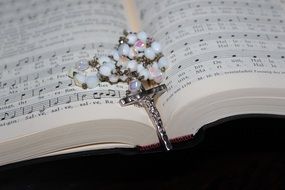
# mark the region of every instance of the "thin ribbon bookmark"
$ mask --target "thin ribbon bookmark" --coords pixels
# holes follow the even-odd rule
[[[119,43],[115,48],[111,55],[107,56],[95,57],[90,61],[82,60],[76,63],[74,68],[69,69],[68,76],[73,79],[76,85],[84,89],[92,89],[98,86],[99,82],[107,82],[111,84],[116,84],[120,82],[128,83],[128,89],[126,93],[126,96],[119,101],[121,106],[136,105],[144,107],[156,129],[159,140],[166,150],[171,150],[172,146],[167,135],[158,110],[155,105],[155,100],[162,94],[168,90],[165,84],[161,84],[164,78],[163,74],[169,66],[169,63],[162,53],[161,45],[143,31],[138,33],[134,32],[124,31],[122,36],[119,39]]]

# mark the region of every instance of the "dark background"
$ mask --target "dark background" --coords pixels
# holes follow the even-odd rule
[[[195,147],[177,150],[172,152],[140,154],[135,155],[129,154],[120,154],[116,153],[105,155],[95,155],[89,154],[67,159],[59,158],[52,161],[45,161],[41,160],[33,163],[26,163],[0,168],[0,189],[8,190],[11,189],[23,189],[27,190],[40,189],[192,189],[226,189],[230,190],[243,189],[251,190],[256,189],[260,190],[267,189],[285,189],[285,140],[284,136],[285,128],[285,119],[279,118],[251,117],[253,118],[236,119],[204,130],[204,136],[202,142]]]

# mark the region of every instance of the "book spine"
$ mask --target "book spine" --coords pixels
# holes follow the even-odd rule
[[[170,141],[173,145],[178,144],[192,140],[194,137],[195,136],[191,134],[189,135],[183,136],[171,139],[170,140]],[[137,147],[140,152],[142,152],[153,151],[161,148],[160,143],[156,143],[152,144],[143,146],[139,146]]]

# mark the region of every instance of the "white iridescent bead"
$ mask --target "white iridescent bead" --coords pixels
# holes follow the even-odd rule
[[[88,76],[87,75],[86,80],[87,87],[91,89],[97,87],[99,83],[100,82],[98,77],[96,76],[98,75],[90,75],[92,76]]]
[[[76,82],[80,84],[81,85],[84,83],[86,83],[86,76],[82,74],[75,74],[74,78]]]
[[[138,70],[137,69],[138,64],[137,63],[135,60],[132,60],[128,62],[127,68],[130,69],[131,72]]]
[[[148,36],[147,35],[144,31],[142,31],[137,34],[138,39],[142,40],[142,41],[146,42]]]
[[[111,83],[115,83],[118,82],[119,78],[119,76],[115,75],[111,75],[110,77],[109,75],[109,80]]]
[[[89,65],[88,60],[84,59],[81,60],[77,61],[79,62],[76,62],[75,66],[79,71],[83,71],[88,69],[89,67]]]
[[[113,50],[112,55],[114,59],[114,60],[118,61],[120,57],[119,54],[120,53],[116,50]]]
[[[112,61],[111,60],[109,57],[105,56],[101,56],[98,60],[99,64],[102,65],[105,63]]]
[[[169,63],[165,57],[161,57],[158,62],[158,65],[161,70],[163,68],[167,69],[169,67]]]
[[[128,34],[127,36],[128,42],[128,44],[132,45],[136,42],[137,38],[138,37],[134,34]]]
[[[161,46],[158,42],[154,41],[151,45],[151,47],[156,54],[161,52]]]
[[[155,53],[152,48],[149,48],[145,49],[145,55],[148,59],[153,60],[155,57]]]
[[[106,66],[110,68],[111,70],[111,71],[115,69],[115,64],[110,62],[106,63],[103,65]]]
[[[123,56],[128,56],[130,49],[129,45],[125,43],[124,43],[120,45],[118,49],[119,54],[120,56],[125,55]]]
[[[146,69],[144,69],[139,72],[139,76],[143,76],[144,77],[143,80],[145,80],[149,79],[149,71]]]
[[[104,65],[100,67],[99,72],[101,75],[106,76],[110,76],[111,74],[112,69],[107,65],[105,63]]]
[[[139,91],[141,87],[141,82],[138,80],[132,80],[129,84],[129,88],[128,88],[131,93],[133,94]]]
[[[142,71],[144,69],[145,69],[143,65],[144,64],[138,64],[137,67],[137,71],[138,73]]]

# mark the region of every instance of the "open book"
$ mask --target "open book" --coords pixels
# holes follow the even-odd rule
[[[264,114],[285,115],[285,17],[284,2],[275,0],[268,1],[258,0],[237,1],[225,0],[189,1],[149,0],[143,1],[119,0],[64,0],[60,1],[36,0],[34,1],[1,1],[0,43],[0,165],[47,156],[99,149],[144,147],[153,145],[159,142],[154,128],[144,109],[133,106],[121,107],[117,101],[125,95],[127,84],[110,85],[105,82],[93,90],[83,90],[75,86],[67,74],[68,69],[82,59],[90,59],[95,55],[108,55],[113,49],[124,28],[136,31],[143,30],[151,35],[162,44],[164,54],[172,65],[166,72],[165,83],[169,90],[159,98],[157,105],[162,117],[167,133],[171,139],[191,140],[200,128],[208,124],[227,117],[246,114]]]

